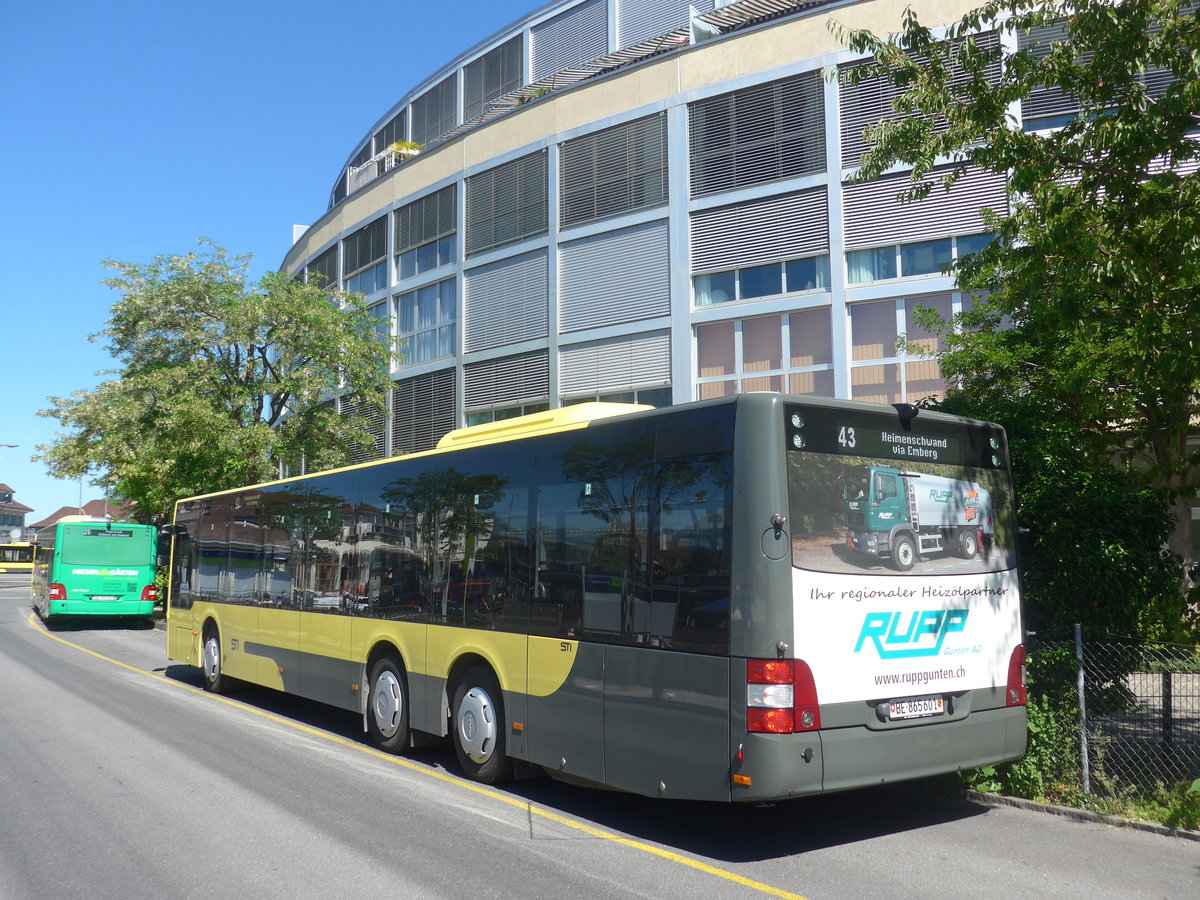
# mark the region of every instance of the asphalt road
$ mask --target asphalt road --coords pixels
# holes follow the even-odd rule
[[[99,623],[48,630],[30,613],[25,579],[0,575],[0,898],[197,897],[706,897],[916,898],[1113,897],[1193,898],[1200,895],[1200,843],[1009,808],[990,809],[924,784],[749,807],[655,801],[532,779],[492,791],[459,778],[452,751],[434,747],[404,759],[378,754],[364,742],[356,717],[248,686],[229,699],[200,692],[198,671],[166,661],[161,631]]]

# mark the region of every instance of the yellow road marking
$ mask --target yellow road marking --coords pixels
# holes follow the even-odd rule
[[[413,772],[464,789],[590,836],[646,853],[748,888],[755,891],[788,900],[807,900],[803,896],[737,874],[653,845],[621,836],[533,805],[480,784],[428,768],[399,756],[388,754],[363,744],[351,741],[256,708],[247,704],[185,684],[157,673],[139,669],[67,640],[46,630],[31,611],[28,618],[29,625],[45,636],[74,649],[121,668],[211,699],[297,731],[375,757]]]

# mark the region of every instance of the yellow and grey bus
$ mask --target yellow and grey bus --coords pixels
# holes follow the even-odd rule
[[[0,544],[0,574],[31,574],[33,566],[33,544],[29,542],[5,542]]]
[[[1018,758],[1026,744],[1023,634],[1006,438],[999,426],[915,409],[762,393],[665,408],[587,404],[450,432],[433,451],[179,501],[176,508],[167,630],[168,657],[201,668],[206,689],[220,692],[233,678],[297,694],[358,713],[374,744],[392,753],[449,736],[465,774],[488,784],[542,769],[554,776],[658,797],[729,801],[771,800],[931,775]],[[887,504],[895,491],[942,492],[955,481],[988,495],[978,528],[949,554],[879,533],[869,554],[850,536],[866,506]],[[873,467],[875,483],[848,499]],[[904,548],[902,566],[887,547]]]

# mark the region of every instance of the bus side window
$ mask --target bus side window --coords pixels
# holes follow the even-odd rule
[[[680,458],[660,462],[656,476],[658,507],[658,527],[653,573],[652,607],[653,641],[676,649],[703,652],[727,652],[729,647],[731,516],[732,473],[729,453]]]
[[[584,431],[543,438],[538,448],[537,537],[537,579],[531,627],[534,633],[566,637],[585,637],[611,643],[646,643],[651,630],[648,579],[648,535],[654,431],[648,422],[598,424]]]

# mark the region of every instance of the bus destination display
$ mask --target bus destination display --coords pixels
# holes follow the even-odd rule
[[[921,422],[919,415],[905,430],[900,416],[790,404],[786,408],[787,450],[823,453],[899,461],[1000,468],[1004,467],[1002,434],[985,426],[977,427],[934,421]]]

